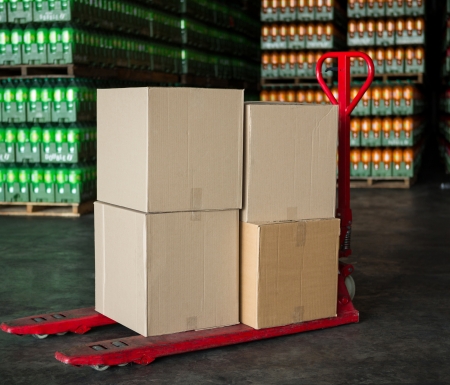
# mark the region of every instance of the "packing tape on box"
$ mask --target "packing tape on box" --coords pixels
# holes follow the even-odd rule
[[[192,188],[191,191],[191,210],[195,211],[196,210],[201,210],[202,208],[202,188]]]
[[[288,207],[287,210],[287,220],[297,220],[297,207]]]
[[[198,325],[197,317],[193,316],[194,317],[188,317],[187,320],[187,330],[197,330],[197,323]]]
[[[295,307],[293,313],[293,323],[298,323],[303,321],[304,306],[299,306],[299,307]]]
[[[306,237],[306,223],[304,222],[299,222],[297,223],[296,240],[296,246],[298,247],[302,247],[305,245]]]
[[[201,212],[191,212],[191,216],[190,220],[193,221],[201,221],[202,217],[201,216]]]

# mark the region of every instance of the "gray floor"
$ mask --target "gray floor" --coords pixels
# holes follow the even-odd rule
[[[105,372],[96,372],[92,369],[65,366],[54,359],[54,352],[76,344],[131,335],[130,331],[120,326],[112,326],[92,331],[83,336],[69,335],[39,341],[29,337],[21,337],[0,333],[0,384],[161,384],[422,384],[450,384],[450,190],[438,189],[443,177],[420,183],[411,190],[365,190],[353,191],[354,225],[353,247],[355,256],[350,259],[356,266],[355,278],[357,286],[356,308],[361,311],[361,322],[357,324],[213,350],[159,359],[150,365],[110,369]],[[45,312],[91,306],[94,302],[94,261],[93,216],[78,219],[0,218],[0,321]]]

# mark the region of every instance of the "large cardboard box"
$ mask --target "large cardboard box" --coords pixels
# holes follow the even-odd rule
[[[294,222],[255,224],[241,222],[240,233],[241,238],[240,251],[240,321],[245,324],[257,329],[279,326],[336,316],[338,267],[338,254],[340,223],[339,219],[325,219]]]
[[[242,204],[243,110],[243,90],[232,90],[177,88],[157,88],[106,89],[98,91],[98,200],[104,202],[144,212],[166,212],[239,209]]]
[[[182,212],[158,214],[147,214],[102,203],[95,202],[95,252],[96,310],[106,316],[144,336],[151,336],[232,325],[239,322],[238,274],[239,230],[238,211]]]
[[[336,180],[336,159],[338,128],[338,107],[329,105],[304,105],[298,104],[253,102],[245,104],[244,163],[244,187],[243,208],[241,212],[241,220],[245,222],[262,222],[327,218],[333,218],[335,214]]]

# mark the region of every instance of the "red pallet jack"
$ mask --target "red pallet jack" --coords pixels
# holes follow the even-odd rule
[[[137,336],[105,341],[101,341],[74,347],[64,352],[55,352],[55,358],[63,363],[75,366],[90,366],[97,370],[102,371],[112,366],[122,366],[132,363],[147,365],[159,357],[253,341],[359,322],[359,313],[352,304],[355,286],[351,275],[354,269],[352,265],[339,262],[337,317],[305,322],[279,327],[257,330],[242,324],[226,327],[197,331],[192,331],[154,337]],[[374,79],[374,64],[366,54],[357,52],[332,52],[321,56],[316,67],[316,75],[319,83],[333,105],[339,105],[339,181],[337,217],[341,219],[340,258],[351,255],[350,243],[352,219],[352,213],[350,207],[350,115]],[[33,335],[40,340],[52,334],[62,335],[68,332],[83,334],[92,328],[116,323],[114,321],[98,313],[92,308],[84,308],[65,312],[42,314],[15,320],[1,324],[1,329],[5,332],[20,335]],[[368,66],[368,78],[353,101],[350,103],[350,58],[365,60]],[[338,60],[338,66],[326,69],[338,72],[338,83],[339,101],[335,98],[324,81],[322,74],[323,62],[329,58]]]

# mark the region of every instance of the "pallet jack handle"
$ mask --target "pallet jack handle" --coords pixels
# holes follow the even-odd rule
[[[336,215],[341,221],[340,246],[339,257],[346,257],[351,255],[351,247],[350,243],[351,239],[352,212],[350,206],[350,115],[367,90],[370,86],[374,78],[375,72],[373,61],[369,56],[361,52],[329,52],[320,57],[316,66],[316,76],[320,85],[332,104],[339,106],[339,122],[338,173],[338,202]],[[368,77],[354,99],[350,102],[350,84],[351,80],[350,71],[350,58],[358,59],[362,59],[367,63],[368,69]],[[338,63],[337,68],[331,68],[326,70],[338,71],[338,101],[334,96],[323,79],[322,68],[325,59],[337,59]]]

